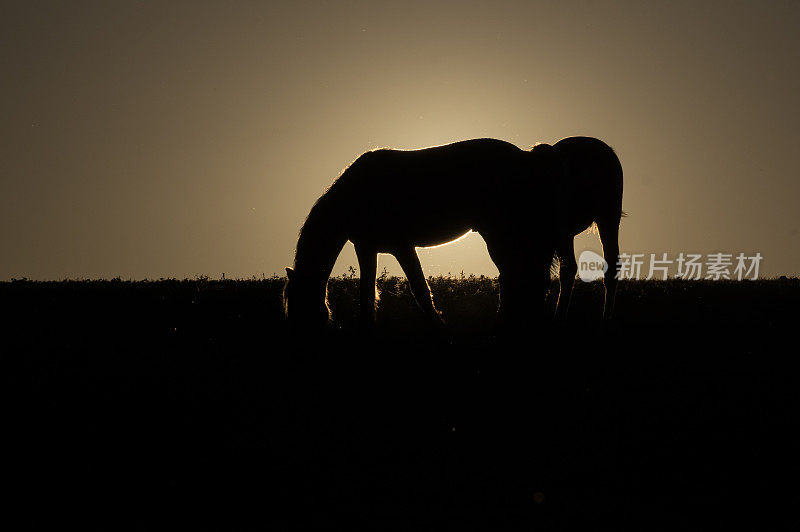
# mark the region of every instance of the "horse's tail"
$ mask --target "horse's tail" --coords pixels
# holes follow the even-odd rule
[[[560,267],[560,261],[557,255],[558,254],[554,254],[551,261],[550,268],[550,272],[551,278],[559,275]]]

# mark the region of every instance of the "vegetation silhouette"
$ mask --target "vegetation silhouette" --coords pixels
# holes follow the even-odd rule
[[[550,283],[550,267],[556,254],[560,264],[560,292],[555,316],[565,318],[577,269],[572,238],[596,222],[608,265],[618,263],[618,230],[622,209],[622,166],[612,148],[596,138],[571,136],[552,145],[539,143],[527,152],[506,141],[484,138],[410,151],[383,149],[366,152],[354,161],[314,204],[299,234],[293,269],[286,267],[287,279],[284,294],[285,312],[291,322],[320,325],[331,319],[326,286],[337,256],[348,240],[354,244],[360,268],[360,303],[363,322],[373,323],[377,301],[375,285],[378,252],[394,254],[407,277],[416,302],[429,319],[440,323],[440,312],[436,309],[415,248],[447,244],[472,230],[479,233],[486,242],[489,254],[499,271],[500,299],[498,313],[503,323],[524,323],[537,312]],[[603,315],[610,318],[613,309],[617,269],[609,268],[605,275],[605,301]]]
[[[334,325],[319,342],[299,341],[282,316],[283,277],[235,280],[206,279],[142,281],[0,282],[0,299],[6,312],[0,323],[10,409],[4,426],[11,459],[4,472],[10,505],[31,528],[48,530],[73,522],[92,529],[161,527],[231,530],[353,529],[384,530],[711,530],[719,529],[796,530],[799,491],[797,361],[786,354],[800,317],[800,279],[744,281],[619,280],[614,324],[598,323],[594,314],[603,296],[602,282],[576,283],[570,319],[562,334],[530,335],[528,344],[502,343],[485,317],[497,309],[497,279],[474,277],[428,279],[437,303],[448,317],[449,339],[424,336],[425,318],[411,306],[407,280],[391,277],[378,280],[387,316],[367,340],[358,326],[359,280],[334,276],[329,283]]]

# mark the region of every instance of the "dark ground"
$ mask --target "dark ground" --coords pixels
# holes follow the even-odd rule
[[[796,279],[750,282],[621,282],[615,321],[605,327],[599,321],[602,286],[577,282],[569,324],[530,329],[521,343],[506,342],[493,336],[497,281],[480,278],[431,280],[434,296],[449,323],[449,339],[427,330],[402,280],[385,278],[377,333],[367,340],[355,328],[357,280],[335,279],[330,286],[335,328],[321,341],[290,336],[280,316],[281,280],[116,282],[0,283],[5,391],[4,427],[6,502],[32,528],[79,526],[83,529],[303,530],[316,529],[429,530],[638,530],[797,529],[800,524],[800,425],[797,332],[800,315],[800,282]]]

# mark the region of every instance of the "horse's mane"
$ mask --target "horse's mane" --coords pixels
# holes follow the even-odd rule
[[[330,203],[327,199],[331,185],[321,197],[317,199],[305,219],[299,232],[295,258],[306,250],[309,246],[314,244],[317,237],[321,232],[325,223],[326,216]]]
[[[307,271],[324,272],[329,274],[339,253],[346,242],[346,238],[341,230],[341,207],[340,196],[336,180],[332,183],[313,205],[299,232],[295,256],[295,266]]]

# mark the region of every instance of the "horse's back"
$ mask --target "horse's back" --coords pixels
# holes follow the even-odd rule
[[[494,155],[516,153],[521,151],[518,147],[511,143],[499,139],[487,138],[477,138],[464,140],[442,145],[415,149],[398,149],[384,148],[373,151],[378,152],[390,152],[398,154],[405,154],[411,156],[420,156],[424,157],[429,156],[446,158],[450,156],[462,157],[467,156],[469,157],[477,155]]]
[[[519,175],[523,168],[522,150],[510,143],[494,139],[473,139],[445,145],[413,150],[379,149],[367,152],[358,158],[337,180],[329,191],[339,205],[352,239],[408,240],[419,246],[436,245],[457,237],[469,230],[478,228],[498,202],[491,199],[507,186],[502,183]]]
[[[331,187],[332,192],[355,199],[360,202],[368,199],[380,203],[385,203],[393,199],[399,202],[425,199],[446,204],[455,201],[466,201],[487,193],[487,189],[493,189],[512,176],[519,176],[523,170],[523,151],[514,145],[504,141],[493,139],[473,139],[445,145],[413,150],[401,150],[384,148],[366,152],[353,162]]]
[[[371,166],[375,176],[388,173],[390,176],[404,180],[428,180],[433,179],[439,182],[456,179],[464,185],[470,178],[485,180],[498,172],[505,172],[510,165],[518,164],[523,151],[514,145],[502,140],[484,138],[467,140],[444,145],[412,150],[402,150],[385,148],[371,151],[362,155],[356,162],[364,161],[364,166]],[[429,181],[427,185],[435,185]]]

